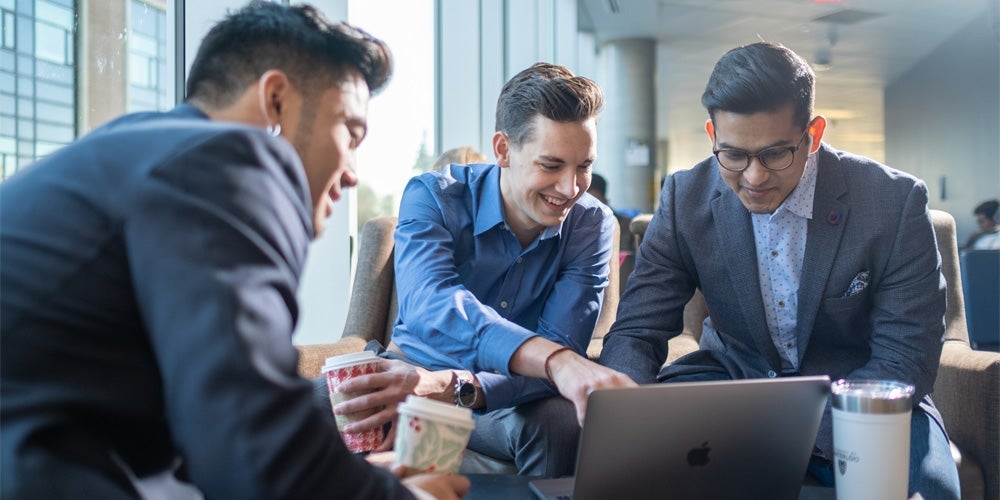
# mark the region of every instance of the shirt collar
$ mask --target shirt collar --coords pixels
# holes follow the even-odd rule
[[[809,155],[804,168],[803,174],[796,187],[775,212],[776,215],[780,210],[785,210],[797,216],[807,219],[812,219],[817,175],[817,155]]]
[[[479,235],[495,227],[499,224],[506,224],[505,212],[501,194],[500,183],[501,166],[494,165],[479,179],[479,185],[472,189],[474,193],[480,193],[480,199],[474,225],[475,234]],[[562,224],[545,228],[541,231],[539,239],[544,240],[561,234]]]
[[[479,202],[474,225],[475,235],[481,234],[504,222],[504,213],[500,189],[500,167],[494,164],[479,180],[478,186],[474,186],[472,195],[475,199],[478,193]]]

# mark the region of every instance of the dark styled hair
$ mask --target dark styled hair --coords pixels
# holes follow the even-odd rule
[[[547,63],[537,63],[513,76],[502,88],[497,105],[495,130],[507,133],[511,144],[520,145],[531,140],[534,130],[532,120],[539,114],[554,121],[566,123],[583,121],[598,114],[604,103],[603,92],[596,82],[587,78],[575,75],[565,67]]]
[[[764,42],[760,42],[730,50],[716,64],[700,101],[714,121],[716,110],[721,110],[741,114],[775,111],[788,104],[794,104],[794,121],[805,129],[812,115],[814,99],[815,75],[807,62],[793,51],[780,45]]]
[[[980,215],[980,214],[989,219],[1000,222],[998,218],[998,210],[1000,210],[1000,200],[994,199],[983,202],[975,207],[973,214],[976,215]]]
[[[214,26],[204,38],[192,65],[186,88],[187,100],[197,100],[215,107],[224,107],[233,103],[252,83],[268,70],[276,69],[284,72],[293,84],[307,94],[327,88],[343,80],[348,70],[357,70],[364,79],[373,95],[389,81],[393,66],[391,54],[385,43],[362,30],[345,23],[331,23],[314,7],[307,5],[287,6],[255,0]]]

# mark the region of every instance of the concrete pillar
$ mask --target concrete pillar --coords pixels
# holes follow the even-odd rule
[[[633,209],[642,212],[652,212],[656,193],[654,176],[656,155],[655,148],[655,65],[656,43],[654,39],[614,39],[603,44],[600,50],[600,83],[605,93],[605,106],[598,124],[598,159],[595,170],[607,179],[609,203],[617,210]]]

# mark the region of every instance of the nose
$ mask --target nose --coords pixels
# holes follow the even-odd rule
[[[345,170],[340,180],[340,186],[343,188],[348,188],[355,187],[358,183],[359,180],[357,175],[352,166],[345,169]]]
[[[758,157],[754,156],[750,158],[750,162],[747,168],[741,173],[750,185],[755,186],[761,185],[769,177],[769,170],[765,168]]]
[[[356,186],[358,182],[357,176],[353,170],[349,168],[345,168],[338,181],[333,182],[328,192],[330,199],[337,202],[341,197],[342,189],[351,188]]]
[[[568,172],[561,175],[556,185],[556,189],[558,193],[566,198],[575,198],[579,192],[579,185],[577,181],[578,179],[575,169],[569,169]]]

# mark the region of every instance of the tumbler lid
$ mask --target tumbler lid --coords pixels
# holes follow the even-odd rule
[[[893,380],[849,380],[841,379],[831,385],[832,408],[853,413],[878,414],[890,414],[906,412],[912,410],[912,397],[914,393],[914,386]]]

